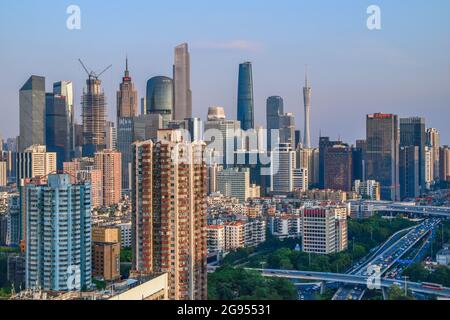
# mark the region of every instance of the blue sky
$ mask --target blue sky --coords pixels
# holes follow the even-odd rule
[[[145,94],[145,81],[155,75],[171,75],[174,45],[184,42],[189,42],[191,54],[191,77],[195,115],[205,119],[207,108],[212,105],[223,105],[229,117],[236,117],[237,73],[239,63],[250,60],[253,65],[256,123],[265,125],[265,99],[271,95],[280,95],[284,98],[286,111],[295,113],[298,128],[302,128],[302,105],[301,88],[303,84],[305,64],[309,65],[311,84],[313,88],[312,125],[313,142],[317,141],[319,131],[334,138],[340,137],[350,143],[365,136],[365,114],[379,111],[396,113],[402,116],[424,116],[428,126],[440,129],[443,143],[450,144],[450,0],[319,0],[313,1],[291,0],[268,1],[258,0],[125,1],[111,0],[80,1],[48,0],[0,0],[0,83],[0,135],[6,137],[18,134],[18,90],[31,74],[44,75],[49,92],[53,82],[60,80],[74,81],[77,115],[81,108],[79,103],[86,76],[77,59],[82,58],[88,65],[97,71],[110,64],[114,67],[102,76],[102,81],[107,96],[109,117],[114,120],[115,96],[123,72],[125,55],[129,56],[131,73],[141,97]],[[382,31],[369,31],[366,27],[366,9],[371,3],[381,7]],[[66,7],[76,3],[81,9],[81,30],[71,31],[66,28]]]

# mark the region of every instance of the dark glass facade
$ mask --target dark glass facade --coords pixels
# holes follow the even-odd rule
[[[173,119],[174,95],[173,81],[170,77],[158,76],[152,78],[147,82],[146,93],[147,114],[159,114],[163,117],[163,121],[165,125]]]
[[[248,130],[254,128],[254,108],[253,89],[252,66],[251,62],[246,62],[239,65],[238,93],[237,116],[237,120],[240,120],[242,130]]]
[[[272,96],[267,99],[266,104],[266,111],[267,133],[267,141],[268,149],[272,151],[271,137],[272,139],[271,130],[280,128],[279,119],[280,121],[280,116],[284,114],[284,103],[282,97],[276,96]]]
[[[389,114],[377,114],[367,115],[366,132],[367,137],[366,139],[365,166],[366,180],[375,180],[379,182],[381,186],[381,196],[382,200],[399,200],[400,196],[399,175],[399,132],[398,119],[397,115]]]
[[[57,156],[57,166],[58,170],[63,170],[63,163],[70,160],[71,142],[70,136],[71,132],[70,122],[71,114],[70,110],[66,110],[66,100],[64,96],[56,95],[52,93],[46,93],[46,130],[46,140],[47,152],[56,152]]]
[[[418,181],[419,187],[421,192],[425,192],[426,185],[425,180],[425,159],[426,133],[426,127],[424,118],[414,117],[409,118],[400,118],[400,146],[403,147],[417,146],[419,155],[419,177]]]

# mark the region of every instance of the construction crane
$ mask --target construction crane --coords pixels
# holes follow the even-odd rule
[[[98,74],[91,69],[89,70],[86,66],[82,61],[83,60],[79,59],[78,60],[82,66],[84,70],[85,70],[89,77],[89,79],[93,78],[97,80],[99,79],[99,77],[109,69],[113,66],[111,64]]]

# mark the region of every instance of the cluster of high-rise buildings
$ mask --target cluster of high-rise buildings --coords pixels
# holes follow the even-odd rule
[[[283,98],[279,96],[268,97],[266,107],[266,129],[255,125],[252,64],[246,61],[238,66],[237,120],[227,118],[223,106],[210,107],[204,121],[192,115],[192,93],[190,89],[190,58],[187,43],[175,47],[172,77],[156,76],[147,81],[145,95],[140,100],[129,70],[127,57],[125,71],[116,96],[116,120],[108,121],[106,114],[106,101],[99,74],[90,71],[81,99],[82,123],[76,122],[72,81],[54,82],[52,93],[46,93],[45,77],[31,76],[20,90],[20,136],[0,143],[0,187],[8,188],[6,205],[7,219],[0,215],[0,240],[6,244],[20,246],[24,259],[26,287],[57,291],[91,289],[93,276],[113,281],[120,278],[118,258],[125,241],[132,249],[132,274],[139,276],[167,274],[167,297],[174,299],[205,299],[207,294],[206,264],[208,252],[224,252],[264,242],[267,225],[279,237],[302,237],[302,251],[329,254],[347,249],[347,218],[351,210],[342,203],[348,199],[395,200],[418,197],[434,187],[450,184],[450,147],[441,146],[438,130],[426,127],[423,117],[400,118],[395,114],[375,113],[366,117],[366,137],[353,145],[321,136],[317,147],[312,146],[310,127],[312,91],[307,74],[303,89],[304,131],[297,130],[294,114],[285,112]],[[105,230],[94,225],[93,208],[110,209],[124,199],[130,202],[129,223],[119,223],[122,227],[110,238]],[[271,199],[293,199],[302,206],[279,215],[273,212]],[[210,219],[207,210],[207,195],[214,210]],[[335,201],[323,205],[319,201]]]

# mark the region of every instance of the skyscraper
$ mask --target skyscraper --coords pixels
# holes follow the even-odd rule
[[[160,114],[163,118],[163,122],[165,126],[169,121],[173,120],[174,98],[173,89],[174,91],[173,81],[171,78],[163,76],[158,76],[152,78],[147,81],[146,92],[146,104],[147,110],[146,114]]]
[[[427,137],[426,136],[426,132],[425,119],[418,117],[413,117],[409,118],[400,118],[400,147],[418,146],[419,150],[418,149],[419,162],[418,164],[419,168],[419,175],[418,179],[419,187],[419,194],[425,192],[426,185],[425,180],[425,149]]]
[[[175,56],[173,70],[174,94],[174,113],[173,120],[183,120],[192,117],[192,95],[190,87],[190,57],[187,43],[183,43],[175,48]]]
[[[169,276],[169,298],[177,300],[197,300],[206,299],[206,258],[207,254],[206,235],[206,207],[205,198],[206,166],[203,157],[204,143],[183,141],[181,132],[177,130],[159,130],[156,144],[150,140],[134,143],[132,206],[132,223],[133,233],[132,237],[133,257],[132,267],[137,272],[143,274],[155,274],[168,272]]]
[[[115,150],[117,149],[117,130],[115,126],[115,123],[111,121],[106,121],[105,130],[105,147],[106,149]]]
[[[440,142],[440,135],[438,130],[434,128],[428,128],[426,132],[427,140],[426,144],[429,149],[431,156],[431,160],[430,158],[432,171],[430,173],[430,178],[434,181],[439,180],[440,176],[439,169],[440,166],[439,161],[439,149],[441,145]]]
[[[420,151],[419,153],[420,147],[411,145],[407,146],[400,147],[399,158],[399,169],[400,191],[400,199],[402,200],[406,198],[417,198],[420,194],[420,183],[419,185],[420,177]]]
[[[374,180],[379,182],[381,186],[381,196],[382,200],[399,200],[400,196],[399,175],[399,138],[398,116],[391,114],[376,113],[367,116],[366,131],[366,149],[365,170],[366,180]]]
[[[102,173],[103,206],[110,206],[116,204],[120,201],[122,189],[121,172],[122,165],[121,164],[121,153],[117,151],[111,150],[104,150],[95,154],[94,163],[94,167]]]
[[[57,175],[53,174],[48,176],[48,185],[28,184],[26,188],[26,282],[26,288],[40,288],[51,291],[60,291],[88,289],[92,286],[91,233],[91,209],[90,184],[86,183],[78,184],[71,184],[69,174]]]
[[[117,92],[117,118],[126,117],[133,117],[137,115],[137,111],[138,99],[137,92],[136,90],[128,69],[128,57],[126,60],[126,66],[124,74],[120,88]]]
[[[55,152],[57,155],[57,167],[60,171],[63,167],[63,162],[70,160],[71,150],[71,117],[71,110],[67,109],[66,97],[52,93],[46,93],[46,144],[48,152]]]
[[[53,84],[53,93],[60,96],[65,97],[65,101],[66,105],[65,109],[67,114],[68,123],[67,125],[69,129],[68,141],[69,149],[69,158],[67,158],[67,162],[74,154],[73,154],[75,147],[75,112],[74,101],[73,86],[71,81],[60,81]]]
[[[22,87],[19,94],[20,116],[20,128],[19,151],[23,151],[27,148],[33,145],[45,145],[45,79],[44,77],[32,75]]]
[[[331,148],[340,146],[347,147],[347,144],[345,144],[341,141],[337,140],[338,141],[333,141],[328,137],[320,137],[319,140],[319,188],[325,188],[325,159],[328,147],[329,148]]]
[[[234,164],[235,162],[234,156],[237,146],[237,135],[240,128],[240,122],[236,120],[227,120],[225,114],[223,107],[216,106],[208,108],[208,116],[204,126],[205,130],[205,135],[204,140],[208,145],[206,150],[213,151],[214,148],[215,161],[219,164]],[[214,131],[220,132],[220,136],[211,136]],[[208,164],[210,163],[208,158]]]
[[[282,97],[278,96],[272,96],[267,99],[266,104],[266,111],[267,133],[267,142],[268,150],[272,150],[272,134],[271,130],[275,130],[279,129],[279,120],[280,116],[284,114],[284,105]]]
[[[246,62],[239,65],[238,93],[237,114],[237,120],[240,121],[241,129],[245,130],[254,129],[254,108],[253,87],[252,66],[251,62]]]
[[[311,100],[312,90],[309,86],[307,74],[307,72],[306,71],[305,78],[305,85],[303,89],[304,103],[304,147],[306,148],[310,148],[311,146],[310,133],[310,120]]]
[[[83,138],[83,156],[88,156],[92,157],[95,153],[106,148],[105,136],[106,114],[106,104],[105,95],[101,88],[101,79],[100,81],[97,76],[90,74],[86,82],[87,86],[83,92],[82,101]]]
[[[353,180],[353,174],[352,149],[344,144],[340,144],[326,149],[324,160],[324,189],[340,190],[349,192],[352,190]]]
[[[274,149],[271,153],[271,165],[270,169],[271,175],[270,174],[271,182],[271,191],[275,194],[286,194],[290,192],[294,191],[294,171],[296,163],[296,155],[289,144],[280,144],[279,147]]]

